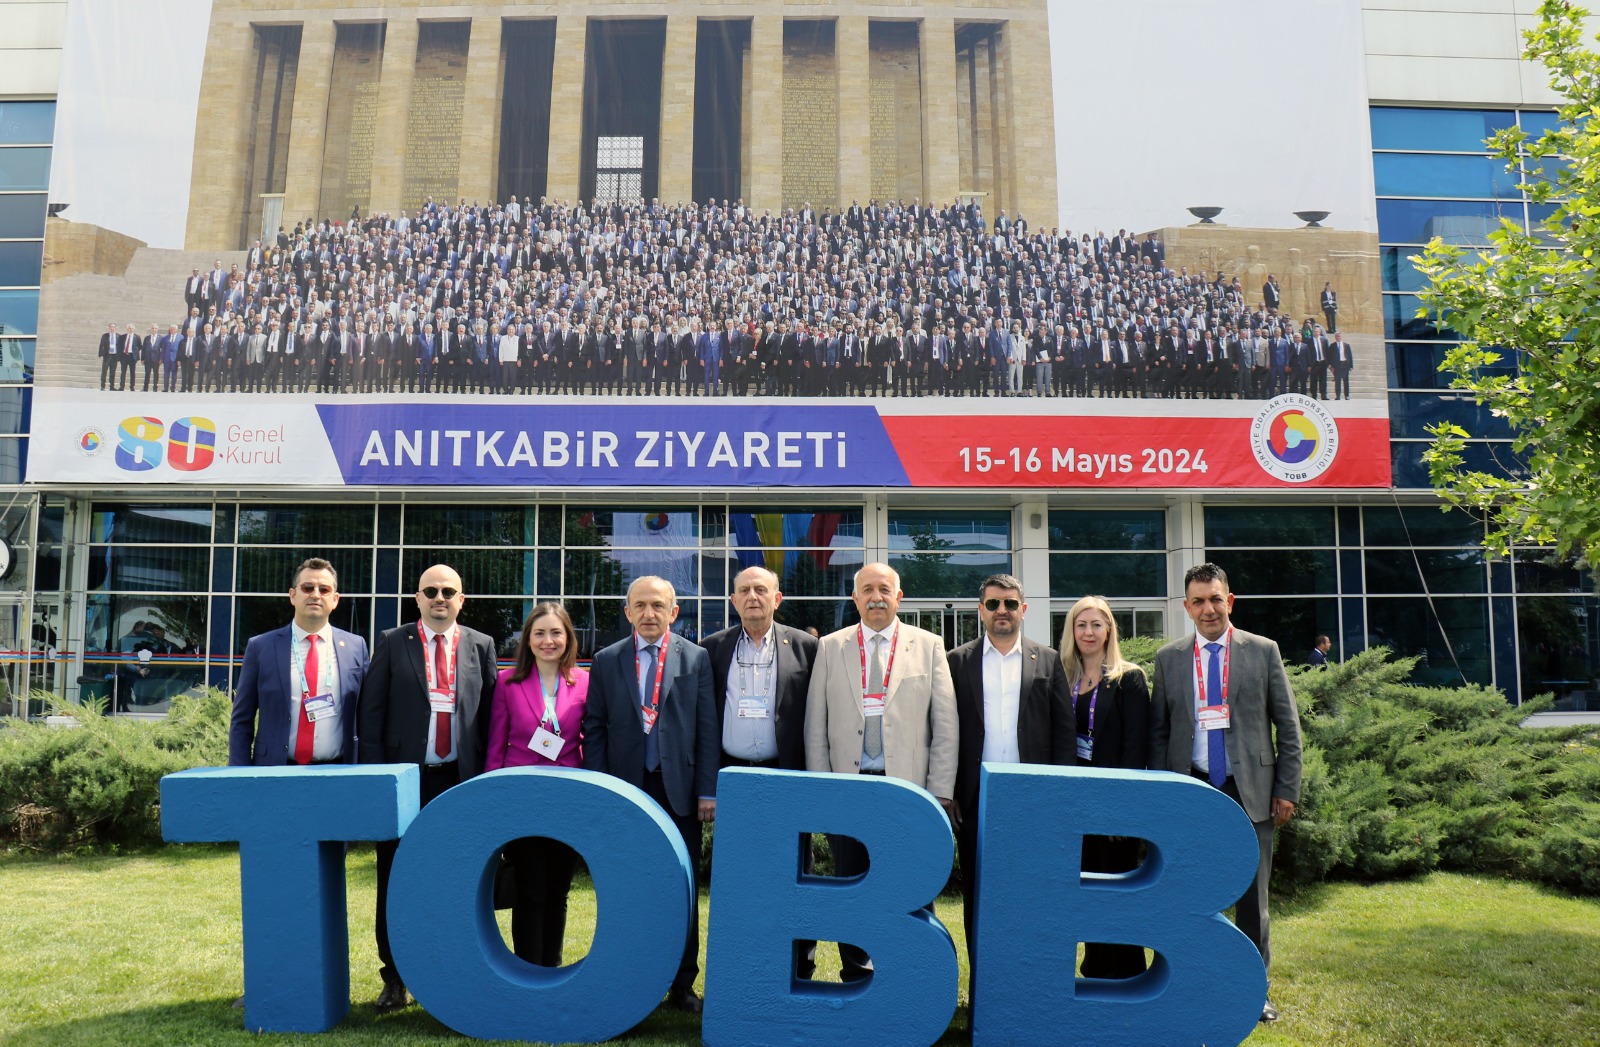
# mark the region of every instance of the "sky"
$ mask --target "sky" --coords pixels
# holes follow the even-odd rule
[[[1375,231],[1360,0],[1136,0],[1048,0],[1062,226],[1078,232],[1124,228],[1137,231],[1192,223],[1187,206],[1222,206],[1221,222],[1234,226],[1289,227],[1300,225],[1294,210],[1327,210],[1331,228]],[[68,7],[50,200],[68,204],[67,219],[107,226],[161,248],[183,246],[202,63],[211,0],[74,0]]]

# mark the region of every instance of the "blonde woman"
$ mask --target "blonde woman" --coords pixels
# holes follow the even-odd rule
[[[1085,596],[1070,609],[1061,640],[1061,659],[1072,694],[1077,736],[1077,765],[1101,768],[1145,769],[1148,765],[1149,691],[1143,670],[1121,657],[1115,621],[1106,600],[1098,596]],[[1147,969],[1143,947],[1127,944],[1086,943],[1081,974],[1087,978],[1130,978]],[[1083,871],[1107,873],[1126,872],[1138,867],[1138,839],[1125,837],[1086,836],[1084,840]]]

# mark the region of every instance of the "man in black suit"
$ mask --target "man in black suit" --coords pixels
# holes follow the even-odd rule
[[[722,697],[718,707],[721,766],[806,769],[804,728],[807,692],[818,639],[799,629],[775,623],[774,615],[783,598],[777,575],[763,566],[750,566],[736,575],[731,601],[741,623],[707,637],[704,644],[712,663],[714,695]],[[815,969],[816,941],[796,941],[794,954],[795,976],[809,980]],[[808,873],[813,866],[809,838],[802,841],[801,868]]]
[[[98,349],[98,356],[101,360],[100,387],[102,391],[112,388],[116,389],[121,387],[115,381],[118,365],[119,343],[116,326],[113,322],[108,327],[107,333],[101,336]]]
[[[979,614],[985,634],[952,650],[948,657],[958,713],[958,759],[955,790],[958,857],[963,889],[963,913],[969,963],[968,994],[970,1004],[974,981],[978,802],[981,763],[990,762],[1071,765],[1075,763],[1075,729],[1067,680],[1056,650],[1022,636],[1022,623],[1027,609],[1020,580],[1006,573],[987,577],[980,587]]]
[[[465,599],[459,574],[447,565],[432,566],[422,574],[416,599],[422,620],[387,631],[376,646],[358,703],[359,763],[413,763],[421,770],[420,802],[424,806],[452,786],[481,773],[497,672],[493,639],[457,621]],[[377,901],[376,936],[384,987],[374,1007],[379,1014],[405,1007],[410,1001],[393,961],[387,934],[386,895],[398,840],[377,842]]]
[[[1327,330],[1332,333],[1337,333],[1338,298],[1336,293],[1331,287],[1331,283],[1326,283],[1320,295],[1320,305],[1325,317]]]
[[[673,585],[663,578],[642,575],[629,586],[625,613],[633,628],[630,635],[598,652],[593,659],[584,722],[583,767],[613,775],[644,790],[669,816],[680,833],[691,861],[692,879],[697,882],[701,848],[701,823],[714,820],[716,777],[719,760],[718,723],[711,660],[704,648],[669,632],[679,610]],[[702,1002],[692,988],[698,973],[699,934],[697,913],[691,913],[681,963],[667,999],[672,1007],[699,1014]]]

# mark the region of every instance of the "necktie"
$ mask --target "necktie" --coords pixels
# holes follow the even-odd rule
[[[306,638],[307,651],[303,669],[303,687],[301,707],[295,749],[295,762],[300,765],[309,764],[313,758],[315,729],[307,708],[307,702],[316,693],[320,679],[320,665],[316,646],[317,636],[308,634]]]
[[[643,649],[643,656],[640,662],[640,673],[641,707],[649,706],[656,670],[657,646],[651,643]],[[645,738],[645,770],[650,771],[658,771],[661,764],[659,750],[659,718]]]
[[[452,749],[451,728],[451,713],[440,711],[435,713],[435,754],[442,759],[447,758]],[[448,677],[448,657],[443,636],[435,634],[434,679],[436,688],[442,690]]]
[[[1220,789],[1227,778],[1227,756],[1223,729],[1214,729],[1208,732],[1208,745],[1209,781],[1215,787]],[[1219,706],[1224,704],[1222,685],[1221,654],[1222,645],[1219,641],[1206,644],[1209,657],[1206,679],[1207,706]]]
[[[867,757],[875,759],[882,755],[882,722],[883,716],[866,716],[864,736],[864,752]],[[873,687],[882,688],[884,684],[881,651],[883,639],[881,635],[874,635],[871,639],[871,650],[867,684],[867,691],[872,692]]]

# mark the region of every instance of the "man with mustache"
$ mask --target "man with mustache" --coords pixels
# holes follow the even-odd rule
[[[958,817],[954,803],[958,733],[955,696],[941,636],[901,623],[896,614],[903,594],[897,572],[883,563],[870,563],[856,572],[853,595],[862,623],[831,633],[820,640],[806,700],[806,762],[808,771],[899,777],[933,793],[952,819]],[[869,863],[862,843],[843,836],[829,836],[837,876],[865,873]],[[873,971],[871,958],[861,948],[840,942],[843,981],[862,980]]]

